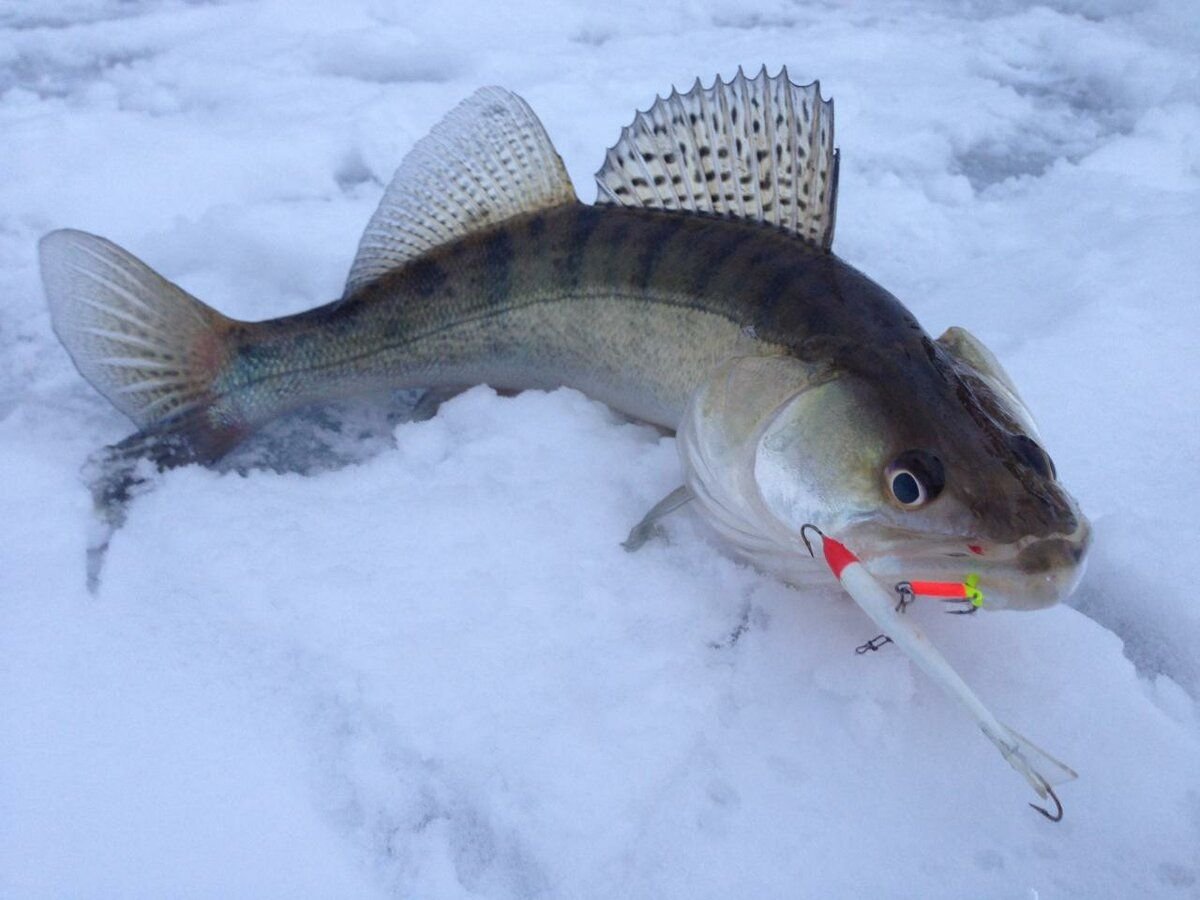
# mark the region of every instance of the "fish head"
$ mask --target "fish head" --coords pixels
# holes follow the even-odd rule
[[[808,363],[789,357],[747,357],[731,360],[696,394],[679,434],[689,484],[719,530],[753,559],[795,581],[796,554],[808,557],[799,536],[804,525],[812,523],[850,548],[874,576],[885,581],[964,581],[969,574],[978,575],[986,609],[1037,609],[1064,599],[1079,581],[1090,542],[1090,525],[1060,483],[1028,411],[990,353],[965,332],[955,329],[935,342],[926,337],[917,344],[922,354],[900,354],[914,371]]]

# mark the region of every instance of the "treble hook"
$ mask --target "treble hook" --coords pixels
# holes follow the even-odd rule
[[[911,583],[907,581],[903,581],[895,584],[895,591],[899,595],[899,599],[894,611],[899,613],[905,613],[907,609],[916,599]]]
[[[812,529],[823,538],[825,537],[822,531],[816,526],[810,523],[806,523],[800,530],[801,537],[811,556],[815,559],[815,553],[806,533],[807,529]]]
[[[1059,822],[1063,819],[1064,810],[1061,802],[1052,788],[1049,784],[1044,784],[1044,788],[1054,803],[1057,811],[1053,814],[1046,809],[1031,802],[1029,804],[1033,809],[1052,822]]]

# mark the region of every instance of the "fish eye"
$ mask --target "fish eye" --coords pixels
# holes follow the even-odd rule
[[[1055,466],[1049,455],[1037,442],[1025,435],[1009,435],[1008,442],[1014,454],[1020,461],[1031,468],[1038,474],[1044,478],[1055,479],[1057,475]]]
[[[890,497],[902,508],[909,509],[919,508],[936,499],[940,494],[945,484],[944,469],[940,460],[934,454],[921,450],[911,450],[901,454],[883,470]]]

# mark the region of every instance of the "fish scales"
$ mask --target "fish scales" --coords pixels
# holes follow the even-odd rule
[[[624,130],[597,174],[597,205],[582,205],[541,123],[521,98],[499,88],[482,88],[448,114],[405,158],[365,230],[340,300],[296,315],[254,324],[224,317],[105,239],[73,231],[51,232],[41,242],[42,271],[54,327],[81,373],[139,426],[138,433],[100,454],[92,487],[104,535],[89,548],[88,585],[97,588],[103,551],[135,493],[146,488],[145,458],[161,468],[216,460],[259,425],[291,408],[370,391],[429,387],[434,397],[480,382],[507,389],[575,387],[627,414],[676,431],[683,484],[654,506],[624,542],[631,551],[648,541],[661,518],[688,504],[741,556],[799,586],[832,572],[861,607],[915,663],[959,700],[1009,762],[1056,808],[1037,810],[1056,821],[1063,812],[1052,787],[1076,774],[998,720],[905,615],[902,587],[932,584],[973,592],[971,609],[1036,609],[1059,601],[1079,582],[1091,527],[1063,486],[1011,379],[985,345],[959,327],[932,340],[897,298],[832,253],[839,160],[833,141],[833,107],[813,86],[764,72],[661,98]],[[821,535],[827,572],[798,550],[811,528]]]
[[[839,259],[813,251],[795,238],[754,223],[643,210],[575,205],[524,216],[442,247],[343,300],[287,318],[237,326],[231,371],[221,399],[239,413],[271,417],[281,410],[362,391],[368,381],[382,388],[457,386],[485,382],[504,389],[574,386],[633,416],[674,429],[696,383],[728,354],[795,351],[813,334],[861,335],[860,346],[871,346],[870,328],[896,328],[909,320],[898,303],[880,288],[841,297],[835,274],[851,272]]]
[[[871,576],[934,581],[961,578],[965,558],[987,586],[988,608],[1035,608],[1060,600],[1078,580],[1090,539],[1090,526],[1062,484],[1012,381],[986,346],[961,328],[932,339],[896,297],[832,253],[839,160],[833,141],[833,108],[814,85],[800,86],[763,72],[660,99],[623,131],[597,175],[598,203],[582,205],[548,136],[527,103],[506,90],[484,87],[453,110],[407,154],[365,230],[341,299],[304,313],[259,323],[237,322],[202,303],[111,242],[76,231],[52,232],[40,244],[43,276],[54,326],[80,371],[140,429],[99,456],[92,488],[102,517],[115,528],[144,477],[137,461],[146,457],[160,468],[217,460],[263,423],[295,407],[373,391],[428,387],[436,397],[482,381],[501,389],[575,387],[633,417],[677,431],[683,484],[637,527],[646,536],[655,518],[690,502],[745,557],[797,583],[810,560],[796,556],[800,528],[812,523],[852,547]]]

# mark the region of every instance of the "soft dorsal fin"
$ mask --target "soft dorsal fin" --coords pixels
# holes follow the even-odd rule
[[[483,87],[453,109],[427,135],[416,143],[401,163],[365,231],[347,281],[344,296],[348,296],[393,269],[439,245],[525,212],[577,201],[575,192],[564,166],[539,120],[522,98],[499,87]]]
[[[698,79],[689,93],[660,98],[645,112],[639,112],[607,154],[605,164],[596,175],[598,190],[597,203],[712,213],[771,223],[827,250],[832,246],[836,208],[838,153],[834,146],[833,102],[821,99],[819,81],[802,87],[791,82],[784,67],[776,77],[768,77],[765,65],[757,77],[748,80],[742,70],[727,84],[718,77],[707,90]]]

